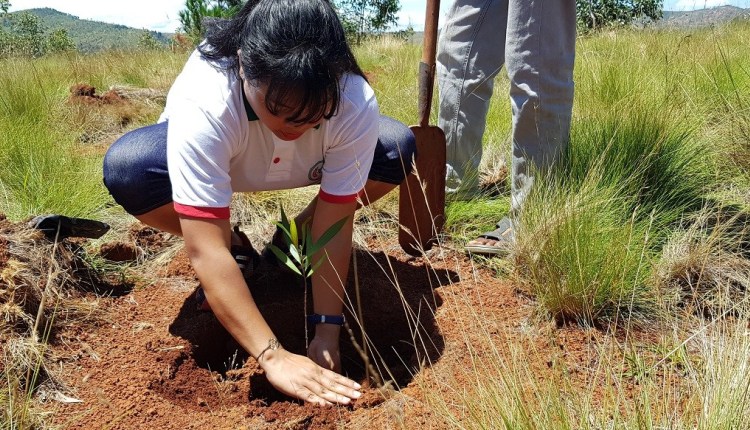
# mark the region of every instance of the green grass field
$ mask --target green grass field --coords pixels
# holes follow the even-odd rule
[[[699,30],[616,30],[580,37],[577,45],[576,90],[570,148],[560,168],[539,180],[524,210],[516,248],[509,259],[475,259],[517,283],[536,299],[542,320],[596,326],[606,333],[627,333],[622,343],[601,346],[599,376],[614,383],[603,399],[575,391],[562,379],[532,384],[523,349],[481,357],[469,353],[468,378],[477,382],[452,399],[430,398],[431,406],[456,428],[595,429],[737,429],[750,428],[750,339],[748,335],[750,268],[747,220],[750,202],[750,27],[744,23]],[[129,108],[100,108],[68,102],[70,85],[88,83],[102,93],[115,84],[166,92],[188,53],[150,52],[75,54],[29,59],[0,60],[0,211],[16,222],[46,212],[107,220],[119,228],[133,220],[113,204],[101,182],[101,159],[108,144],[125,131],[154,122],[163,106],[146,101]],[[501,72],[497,78],[484,144],[483,180],[494,184],[501,195],[448,204],[445,237],[458,245],[491,228],[508,210],[507,178],[499,174],[509,151],[510,115],[507,78]],[[416,72],[420,47],[389,39],[369,42],[355,50],[376,91],[382,112],[411,125],[417,122]],[[10,369],[18,368],[3,338],[5,388],[0,393],[0,428],[36,428],[33,399]],[[241,214],[270,221],[259,229],[270,231],[280,203],[291,213],[304,205],[308,190],[246,196],[236,201]],[[656,331],[655,359],[649,360],[629,351],[628,330]],[[635,395],[617,382],[633,376],[617,372],[611,362],[625,359],[642,371]],[[397,200],[391,195],[373,209],[397,217]],[[468,412],[460,420],[450,414],[455,402]],[[373,231],[382,227],[369,217]]]

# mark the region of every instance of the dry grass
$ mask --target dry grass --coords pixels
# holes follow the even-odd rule
[[[63,389],[50,365],[55,359],[49,355],[47,344],[56,341],[56,334],[66,327],[74,326],[81,327],[97,321],[103,316],[97,305],[97,300],[83,295],[82,290],[96,290],[106,284],[106,280],[83,260],[81,245],[67,240],[56,244],[45,238],[41,232],[27,228],[22,224],[12,224],[7,221],[0,221],[0,333],[0,342],[3,346],[2,374],[7,381],[7,398],[0,397],[3,402],[3,408],[9,422],[21,423],[22,428],[32,427],[38,417],[28,410],[33,407],[28,401],[34,393],[57,396]]]
[[[695,314],[711,317],[720,315],[728,310],[733,314],[745,310],[741,306],[750,309],[747,299],[750,286],[750,262],[747,258],[750,229],[744,214],[727,215],[707,210],[697,215],[686,229],[676,231],[665,247],[653,275],[653,281],[664,293],[667,307],[684,309],[690,314]]]

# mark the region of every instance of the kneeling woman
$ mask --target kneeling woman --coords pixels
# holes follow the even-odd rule
[[[270,382],[283,393],[317,404],[348,403],[360,395],[357,383],[340,375],[339,324],[318,323],[306,357],[284,351],[259,311],[230,249],[238,237],[230,231],[229,209],[232,193],[295,188],[320,183],[320,193],[296,219],[310,219],[315,240],[339,219],[347,217],[348,222],[320,253],[329,257],[312,277],[314,314],[342,316],[344,291],[352,245],[352,222],[359,195],[367,205],[400,184],[414,152],[414,137],[406,126],[379,114],[376,99],[346,41],[342,26],[328,0],[249,0],[234,19],[212,22],[205,40],[191,56],[169,92],[166,107],[158,123],[126,134],[111,147],[104,160],[104,181],[114,199],[139,220],[161,230],[182,236],[207,300],[219,321],[264,369]]]

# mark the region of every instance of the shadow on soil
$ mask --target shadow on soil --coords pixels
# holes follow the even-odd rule
[[[392,381],[395,387],[405,387],[422,364],[428,366],[440,357],[444,348],[444,341],[434,319],[434,312],[443,303],[433,289],[459,281],[456,272],[434,269],[421,263],[413,264],[392,258],[381,252],[375,253],[358,250],[356,257],[363,318],[354,318],[349,311],[346,316],[357,343],[363,345],[359,320],[363,323],[369,343],[367,347],[372,367],[387,381]],[[306,354],[304,299],[302,280],[286,270],[271,266],[264,261],[249,281],[254,298],[277,337],[287,350],[300,354]],[[170,328],[170,333],[185,339],[192,344],[192,358],[197,366],[217,372],[224,376],[233,369],[241,368],[248,358],[246,354],[223,328],[212,314],[195,311],[195,303],[192,294],[184,303]],[[347,331],[342,329],[341,350],[343,373],[352,379],[371,386],[364,360],[353,344]],[[268,402],[287,399],[270,386],[262,375],[251,375],[249,398]],[[353,270],[351,269],[346,293],[351,304],[346,307],[357,309]],[[312,308],[312,296],[308,290],[308,309]],[[308,337],[313,338],[310,330]]]

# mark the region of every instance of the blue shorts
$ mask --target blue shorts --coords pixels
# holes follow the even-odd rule
[[[104,159],[103,169],[104,183],[116,202],[132,215],[141,215],[172,202],[172,189],[167,167],[167,135],[168,123],[164,122],[131,131],[119,138],[109,149]],[[379,136],[374,155],[373,163],[367,179],[397,185],[402,182],[411,166],[411,161],[416,151],[416,144],[414,136],[410,129],[397,120],[381,115],[379,126]]]

